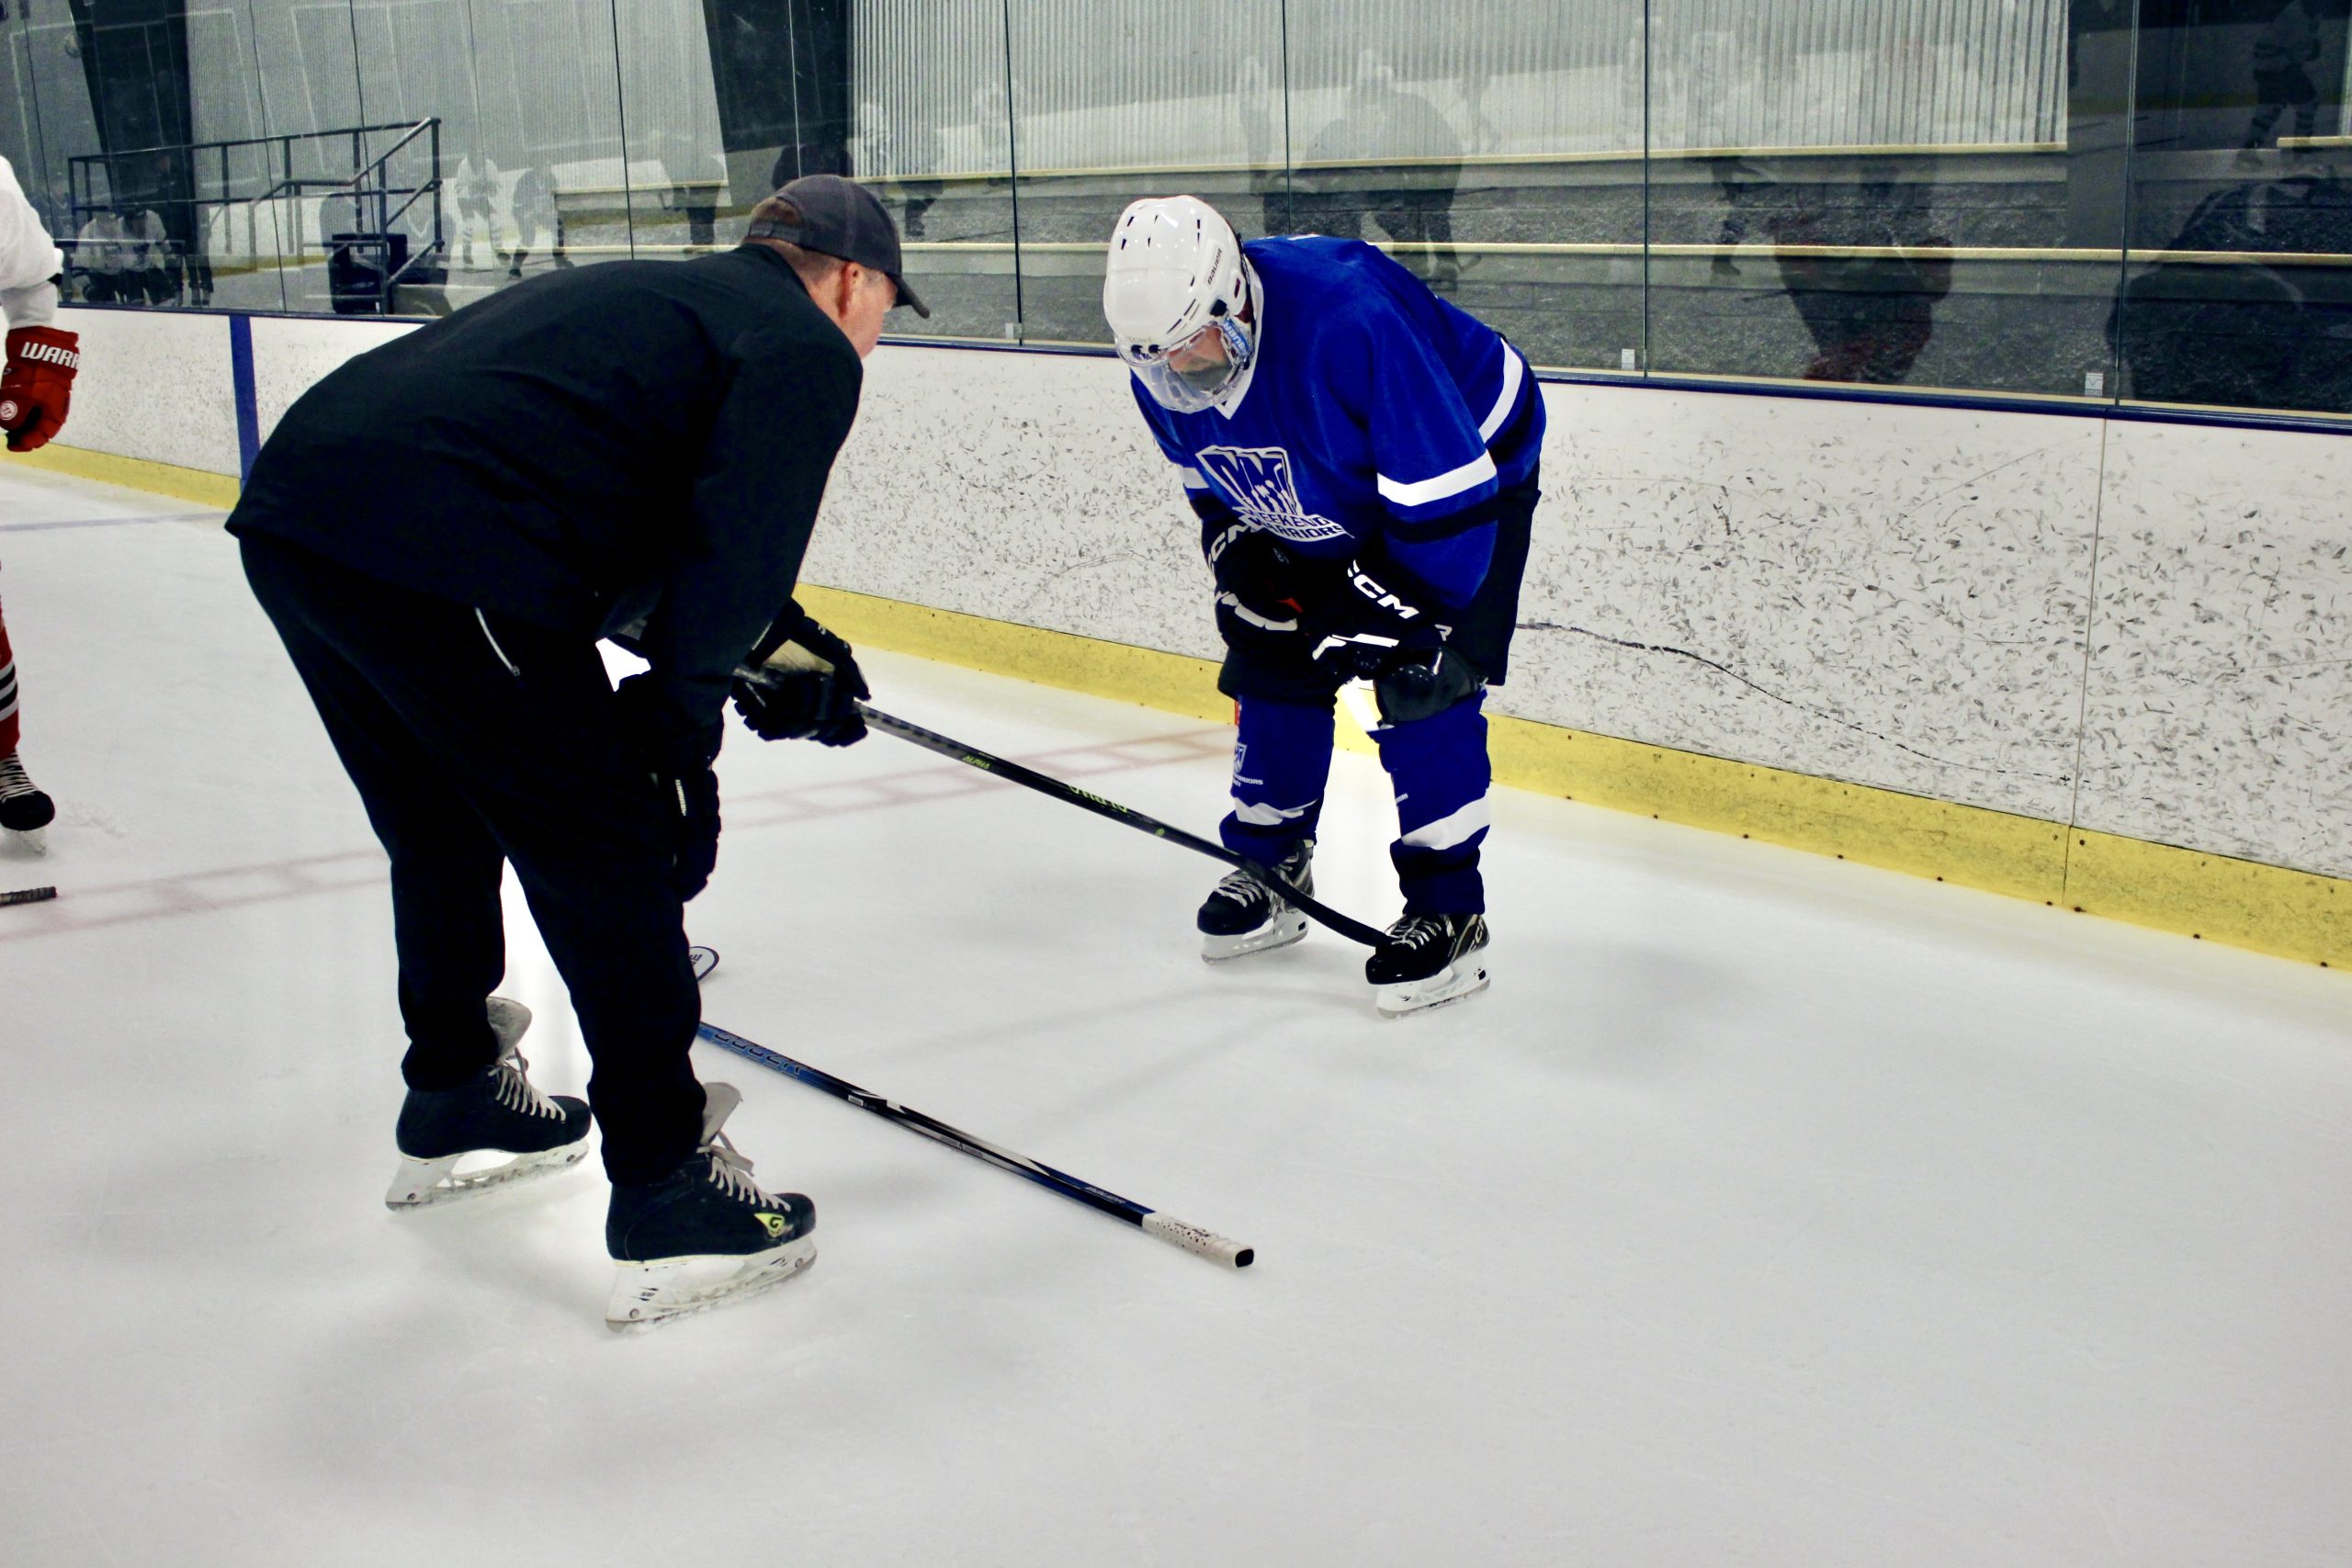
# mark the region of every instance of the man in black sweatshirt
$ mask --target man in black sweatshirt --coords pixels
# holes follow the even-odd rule
[[[260,451],[228,528],[240,537],[249,582],[281,636],[390,858],[408,1093],[395,1134],[402,1159],[387,1202],[404,1208],[579,1160],[593,1108],[613,1190],[606,1242],[621,1271],[607,1315],[616,1327],[647,1322],[789,1277],[813,1258],[813,1208],[803,1195],[764,1192],[718,1131],[735,1091],[696,1082],[688,1057],[700,1013],[682,914],[716,863],[719,719],[737,665],[794,641],[820,655],[781,685],[737,689],[755,728],[844,743],[861,733],[852,697],[865,694],[848,649],[788,603],[830,468],[856,413],[863,365],[894,304],[929,313],[903,282],[899,238],[876,197],[849,180],[822,175],[795,181],[758,206],[741,248],[684,263],[621,262],[551,274],[513,288],[350,361],[297,400]],[[490,992],[503,972],[501,863],[511,863],[572,1000],[594,1065],[587,1102],[537,1094],[514,1047],[528,1011]],[[595,643],[619,634],[651,665],[612,689]]]

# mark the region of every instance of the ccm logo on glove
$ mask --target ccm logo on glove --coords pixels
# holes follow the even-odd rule
[[[1394,615],[1399,620],[1409,621],[1419,617],[1421,613],[1419,609],[1389,591],[1359,567],[1351,566],[1349,571],[1349,581],[1352,588],[1379,610]]]

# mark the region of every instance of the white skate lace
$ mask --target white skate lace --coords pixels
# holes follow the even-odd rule
[[[1427,917],[1408,917],[1393,925],[1386,934],[1391,942],[1417,951],[1447,936],[1447,923],[1442,919]]]
[[[1271,903],[1276,896],[1247,871],[1236,871],[1223,879],[1217,886],[1216,894],[1238,903],[1246,909]],[[1291,888],[1298,887],[1301,878],[1298,865],[1288,860],[1266,863],[1268,869]]]
[[[1240,905],[1245,908],[1253,908],[1271,900],[1272,895],[1258,880],[1246,872],[1238,871],[1224,878],[1217,886],[1216,895]]]
[[[729,1198],[746,1203],[782,1209],[782,1203],[751,1179],[752,1164],[723,1134],[716,1133],[701,1151],[710,1156],[709,1179],[714,1186]]]
[[[498,1079],[495,1093],[498,1102],[510,1109],[531,1116],[559,1119],[563,1115],[561,1109],[548,1100],[527,1080],[527,1060],[517,1051],[510,1051],[492,1065]]]
[[[0,759],[0,802],[24,795],[40,793],[29,778],[20,761],[17,753],[11,752]]]

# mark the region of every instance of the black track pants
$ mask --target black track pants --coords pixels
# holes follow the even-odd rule
[[[293,546],[249,536],[242,545],[248,581],[286,645],[390,860],[401,1010],[411,1042],[402,1074],[413,1089],[449,1089],[482,1069],[495,1051],[482,1005],[505,969],[500,892],[502,861],[512,864],[576,1010],[594,1067],[588,1091],[614,1180],[651,1180],[690,1156],[698,1139],[703,1097],[687,1055],[700,1015],[678,898],[667,878],[671,829],[649,774],[628,755],[608,680],[593,639],[541,629],[379,582]]]

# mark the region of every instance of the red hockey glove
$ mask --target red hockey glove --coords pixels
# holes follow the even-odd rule
[[[21,452],[40,448],[59,432],[69,411],[71,389],[79,363],[77,334],[48,327],[27,327],[6,333],[5,373],[0,373],[0,431],[6,431],[8,449]]]

